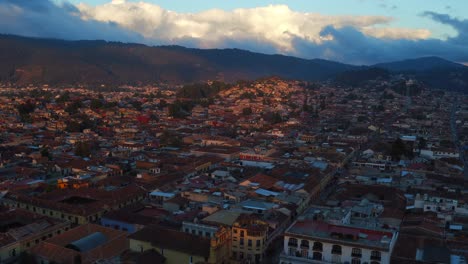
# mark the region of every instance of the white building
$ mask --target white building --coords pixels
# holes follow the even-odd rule
[[[437,197],[429,196],[426,194],[423,195],[417,194],[415,198],[414,207],[414,208],[418,209],[422,209],[425,212],[429,212],[427,211],[439,213],[442,212],[455,212],[458,206],[458,200],[444,198],[442,197]]]
[[[292,224],[285,233],[284,238],[284,247],[280,259],[280,264],[330,263],[367,264],[385,264],[390,263],[391,255],[398,236],[398,232],[388,229],[370,229],[358,226],[339,224],[333,224],[322,221],[311,219],[300,219]]]

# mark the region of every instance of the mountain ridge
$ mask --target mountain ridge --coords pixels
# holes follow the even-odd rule
[[[468,67],[437,57],[426,57],[365,66],[359,66],[321,59],[306,59],[278,54],[269,55],[240,49],[198,49],[179,46],[150,46],[134,43],[109,42],[101,40],[85,40],[71,41],[56,39],[31,38],[12,35],[0,35],[0,82],[7,82],[19,85],[36,84],[68,85],[79,84],[90,85],[107,84],[118,85],[127,84],[131,85],[148,84],[162,82],[180,84],[212,80],[218,80],[230,82],[245,79],[256,79],[271,76],[308,81],[317,81],[332,80],[343,73],[376,67],[385,69],[394,73],[405,72],[428,81],[429,86],[436,84],[441,87],[446,83],[454,83],[456,90],[468,90]],[[434,79],[434,74],[440,67],[442,79]]]

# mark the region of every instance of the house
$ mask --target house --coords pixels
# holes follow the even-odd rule
[[[163,256],[167,260],[163,263],[169,264],[192,263],[205,263],[209,264],[228,263],[229,255],[229,233],[227,229],[221,229],[214,237],[210,238],[202,237],[176,230],[166,229],[156,225],[149,226],[129,236],[130,242],[130,249],[135,252],[139,252],[143,253],[150,250],[154,250]]]
[[[126,232],[116,230],[93,224],[86,224],[77,227],[52,238],[42,242],[38,245],[32,248],[30,252],[35,255],[39,262],[48,264],[52,263],[73,264],[91,264],[96,263],[96,260],[107,261],[115,261],[119,259],[121,254],[129,248]]]
[[[29,250],[40,242],[60,234],[70,229],[71,223],[43,216],[21,209],[9,210],[8,208],[2,207],[0,211],[0,263],[7,263],[14,262],[21,253]]]
[[[389,264],[391,255],[398,236],[398,232],[392,230],[376,229],[372,229],[361,226],[357,226],[340,224],[333,224],[318,220],[299,218],[286,231],[284,237],[284,247],[280,259],[280,263],[350,263],[356,264],[360,263],[383,264]]]
[[[265,256],[265,252],[268,247],[268,235],[269,225],[255,215],[241,214],[234,223],[232,229],[232,255],[231,257],[234,261],[234,263],[242,263],[246,261],[250,263],[261,263]]]

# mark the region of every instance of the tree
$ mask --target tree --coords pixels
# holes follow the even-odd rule
[[[134,101],[130,104],[132,104],[133,108],[135,108],[135,110],[140,111],[142,110],[142,103],[139,101]]]
[[[83,157],[89,157],[91,154],[91,148],[89,142],[84,142],[80,141],[75,144],[75,155]]]
[[[407,147],[403,141],[399,138],[393,142],[391,147],[390,154],[393,160],[397,161],[400,160],[401,156],[405,156],[411,158],[413,157],[413,153],[412,149]]]
[[[44,148],[42,148],[40,152],[42,157],[47,157],[50,161],[52,158],[52,154],[50,153],[48,148],[46,147]]]
[[[424,137],[420,137],[418,141],[418,149],[422,149],[426,147],[427,146],[427,142],[425,138]]]
[[[30,121],[30,113],[31,113],[35,110],[36,106],[31,100],[29,100],[24,103],[17,106],[17,109],[21,119],[23,122]]]
[[[245,107],[247,108],[243,108],[242,113],[243,115],[247,116],[252,114],[252,109],[249,107]]]
[[[79,108],[83,107],[82,106],[82,105],[81,101],[74,101],[74,102],[68,105],[65,109],[65,111],[71,115],[73,115],[77,113],[78,113]]]
[[[103,104],[101,100],[99,99],[92,99],[90,105],[91,108],[94,109],[99,109],[103,107]]]
[[[168,130],[165,130],[161,136],[160,138],[160,142],[164,145],[176,147],[180,147],[182,144],[182,140],[176,135]]]

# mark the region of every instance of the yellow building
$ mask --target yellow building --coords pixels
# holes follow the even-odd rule
[[[10,263],[15,261],[21,253],[29,250],[29,249],[43,241],[67,231],[72,223],[38,215],[22,209],[10,210],[1,207],[0,216],[0,263]]]
[[[150,250],[155,250],[165,258],[165,264],[203,264],[229,264],[229,259],[230,237],[228,229],[222,228],[210,239],[174,230],[165,229],[157,226],[149,226],[129,236],[130,242],[130,249],[135,252],[144,252]]]
[[[247,261],[251,263],[259,263],[263,260],[264,254],[268,246],[267,242],[268,240],[268,224],[255,216],[243,214],[234,222],[232,229],[232,260],[236,263]]]

